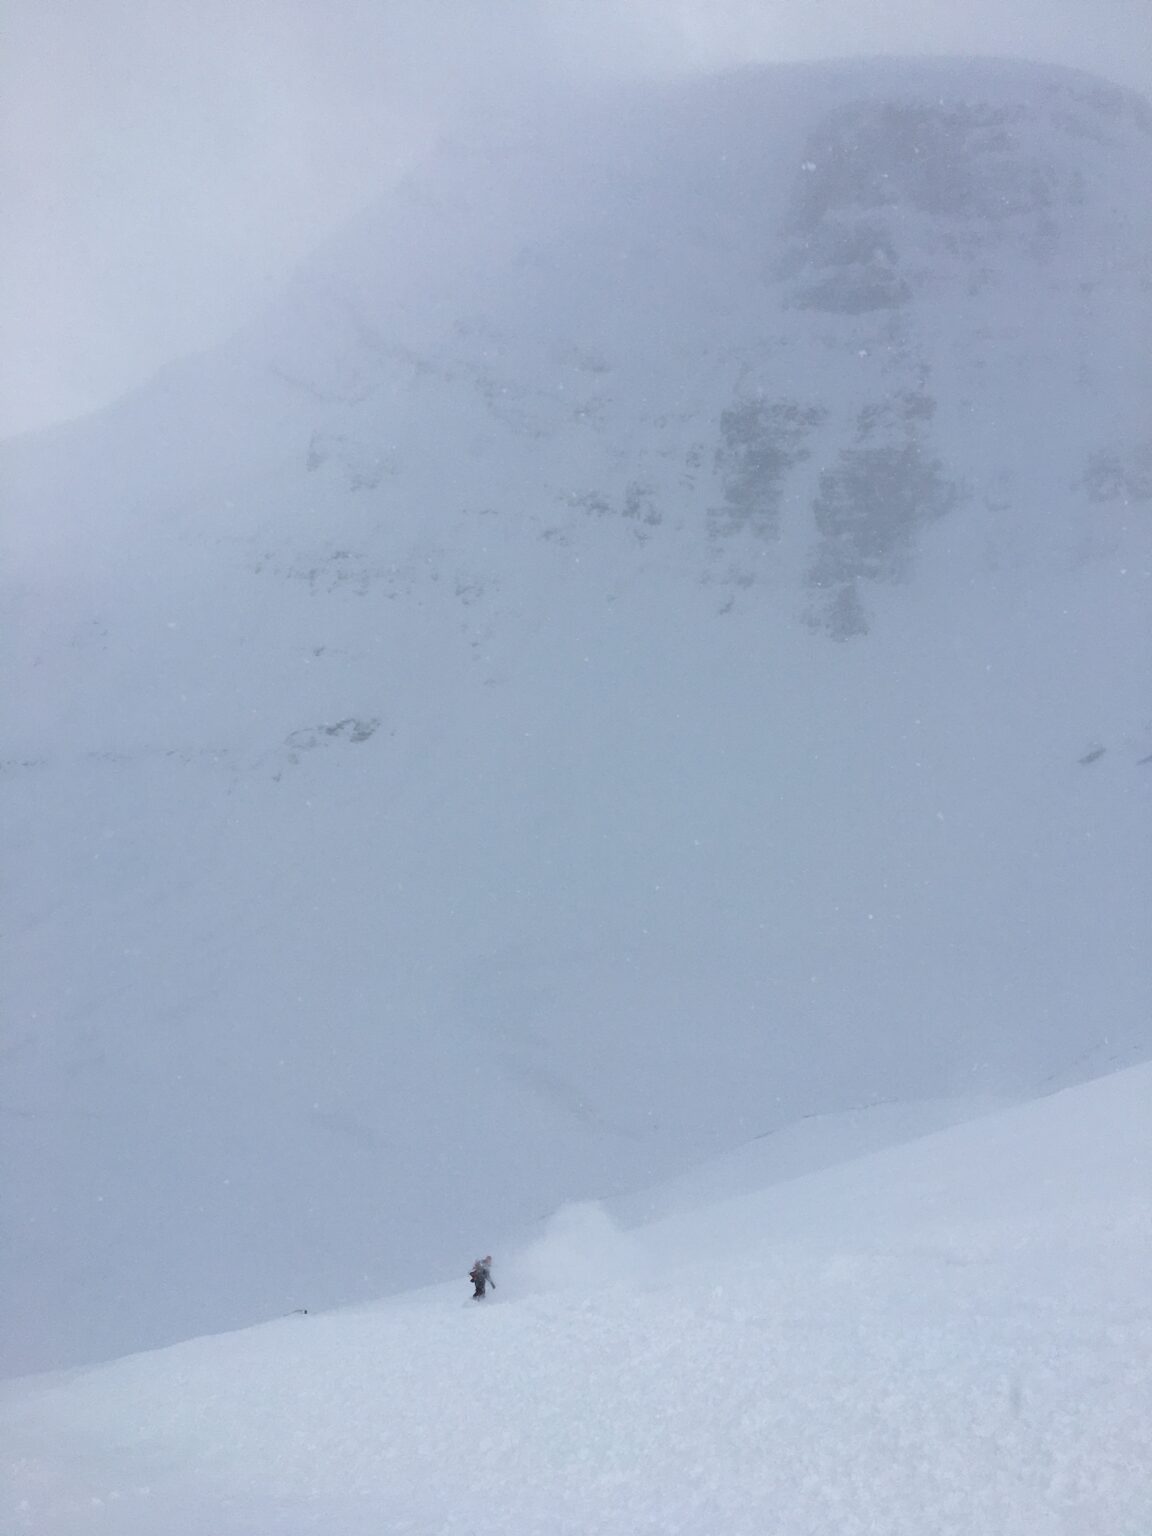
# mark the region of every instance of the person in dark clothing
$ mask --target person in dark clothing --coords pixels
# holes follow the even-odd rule
[[[491,1254],[476,1261],[469,1273],[469,1278],[472,1282],[474,1287],[473,1299],[484,1299],[488,1285],[496,1288],[491,1276],[490,1267],[492,1260]]]

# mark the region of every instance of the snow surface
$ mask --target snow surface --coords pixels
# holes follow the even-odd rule
[[[1152,1508],[1152,1067],[1142,1066],[772,1188],[673,1213],[649,1227],[622,1229],[597,1205],[568,1206],[520,1250],[496,1258],[497,1292],[482,1306],[469,1302],[463,1254],[460,1282],[331,1315],[303,1315],[74,1373],[9,1382],[0,1401],[0,1518],[6,1531],[52,1536],[400,1536],[614,1536],[866,1536],[1144,1536]]]

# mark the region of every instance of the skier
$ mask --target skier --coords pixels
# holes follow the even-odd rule
[[[490,1268],[492,1261],[492,1256],[488,1255],[476,1261],[469,1273],[469,1277],[474,1287],[473,1299],[483,1299],[490,1284],[495,1289],[495,1284],[491,1277]]]

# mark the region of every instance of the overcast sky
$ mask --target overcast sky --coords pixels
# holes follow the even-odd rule
[[[0,433],[42,425],[105,403],[171,358],[218,341],[273,296],[302,256],[418,156],[465,102],[545,78],[664,74],[746,61],[893,52],[1009,54],[1081,66],[1152,93],[1152,0],[0,0],[0,205],[5,210],[0,260]]]

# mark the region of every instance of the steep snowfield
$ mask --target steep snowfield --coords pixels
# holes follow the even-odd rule
[[[304,1315],[75,1373],[10,1383],[0,1401],[0,1514],[5,1530],[45,1536],[301,1536],[307,1533],[509,1536],[716,1535],[883,1536],[1125,1536],[1145,1530],[1152,1505],[1152,1297],[1152,1068],[1140,1067],[780,1186],[621,1230],[596,1206],[567,1207],[518,1253],[497,1256],[495,1298],[482,1306],[468,1302],[466,1281],[327,1316]]]
[[[0,1314],[22,1320],[3,1342],[0,1370],[73,1364],[275,1316],[308,1296],[329,1307],[452,1273],[460,1252],[572,1199],[620,1197],[796,1120],[894,1101],[1016,1096],[1150,1054],[1152,501],[1152,116],[1145,102],[1074,73],[964,62],[757,71],[582,104],[454,146],[310,265],[284,303],[223,351],[176,368],[105,416],[4,450],[4,957]]]

